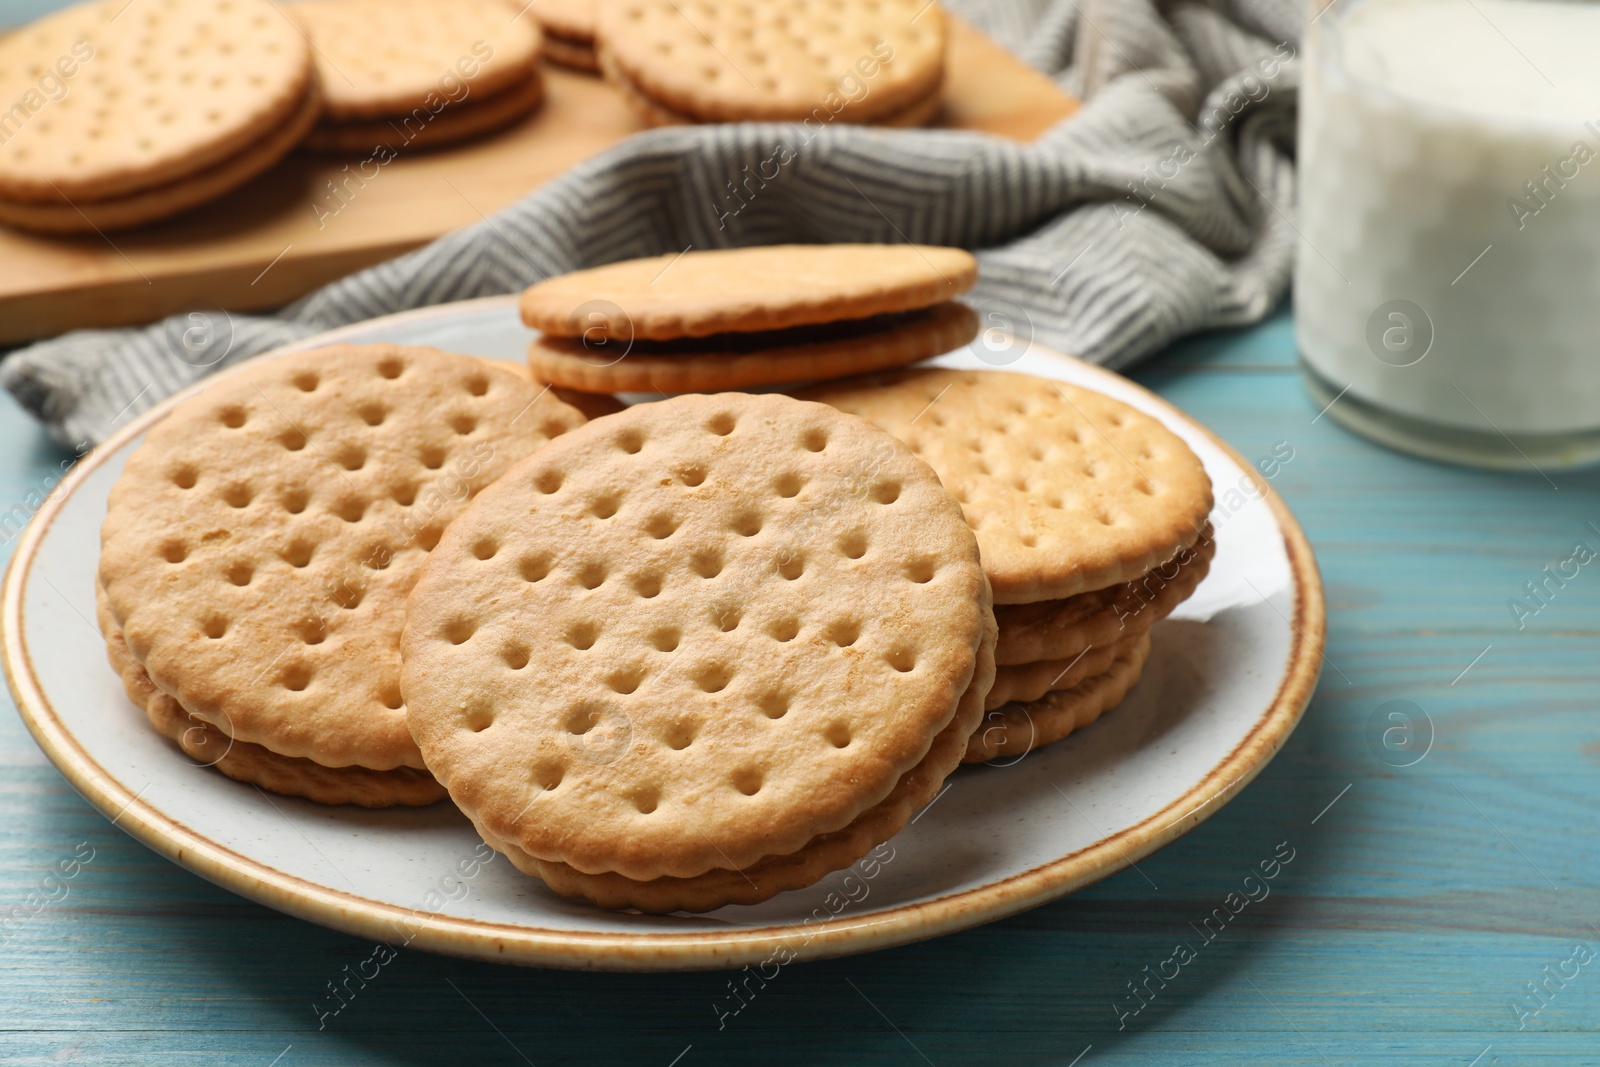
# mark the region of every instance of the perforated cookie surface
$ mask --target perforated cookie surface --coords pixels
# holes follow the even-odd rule
[[[400,805],[428,805],[445,797],[445,790],[424,770],[406,767],[380,772],[358,767],[330,768],[305,759],[281,756],[260,746],[236,740],[210,724],[188,713],[174,698],[156,688],[132,656],[106,602],[103,589],[97,586],[97,623],[105,639],[108,660],[123,682],[129,701],[144,711],[152,726],[178,746],[196,771],[213,768],[230,778],[285,795],[297,796],[326,804],[351,804],[372,808]]]
[[[976,278],[976,262],[968,252],[955,248],[909,245],[834,244],[826,245],[774,245],[734,249],[699,251],[619,262],[551,278],[524,291],[520,306],[524,323],[553,336],[662,341],[721,333],[772,330],[826,323],[928,307],[954,298],[971,287]]]
[[[0,221],[18,228],[54,233],[86,233],[127,228],[166,218],[211,201],[240,186],[274,165],[305,139],[320,112],[320,94],[314,84],[307,89],[298,108],[279,127],[229,157],[186,176],[129,194],[90,201],[35,203],[16,203],[0,198]]]
[[[892,438],[832,409],[773,395],[719,394],[642,404],[592,423],[511,470],[450,528],[412,595],[402,653],[410,723],[430,768],[483,831],[540,859],[642,880],[748,866],[765,856],[790,853],[881,801],[950,721],[971,680],[987,618],[976,541],[932,472]]]
[[[33,113],[0,147],[0,196],[13,201],[52,203],[123,196],[200,170],[231,156],[281,125],[302,101],[314,75],[310,49],[299,31],[267,0],[164,0],[158,3],[108,0],[71,7],[0,38],[0,100]],[[54,100],[44,94],[57,83],[62,87]]]
[[[701,121],[694,116],[675,111],[648,97],[642,89],[632,83],[603,48],[571,45],[547,36],[544,48],[546,56],[553,61],[587,70],[599,70],[623,96],[625,101],[641,120],[652,126],[692,125]],[[888,127],[909,128],[929,124],[938,113],[943,101],[943,81],[941,77],[919,98],[913,100],[897,109],[875,117],[870,124]]]
[[[715,869],[691,878],[660,878],[640,883],[613,873],[583,874],[564,864],[538,860],[505,841],[490,840],[491,845],[506,854],[519,869],[543,879],[556,893],[585,898],[608,908],[634,907],[646,912],[707,911],[730,904],[756,904],[782,892],[810,885],[831,871],[843,869],[901,830],[914,815],[936,798],[947,776],[961,763],[968,741],[982,716],[984,697],[993,674],[994,631],[987,618],[976,670],[955,716],[935,739],[926,757],[903,776],[888,796],[840,830],[814,838],[794,854],[769,857],[741,870]]]
[[[417,107],[443,106],[442,115],[522,82],[532,73],[540,51],[542,34],[535,19],[516,16],[516,9],[500,0],[305,0],[285,8],[304,28],[314,44],[330,120],[375,119],[407,114]]]
[[[602,0],[596,33],[622,72],[652,100],[702,121],[729,121],[801,119],[814,112],[855,122],[871,121],[923,97],[942,75],[946,43],[944,16],[937,4],[919,0],[792,0],[783,4],[706,0],[689,4],[672,0]]]
[[[399,685],[399,644],[405,598],[445,526],[485,484],[548,440],[583,423],[582,416],[515,371],[431,349],[377,345],[337,346],[258,361],[223,377],[173,410],[134,452],[109,497],[99,572],[113,614],[152,681],[194,714],[238,739],[335,767],[357,765],[379,770],[424,765],[407,729]]]
[[[1015,604],[1064,598],[1135,579],[1196,541],[1212,507],[1211,484],[1198,457],[1159,421],[1102,393],[1051,380],[1010,372],[915,368],[822,386],[798,394],[858,415],[902,439],[937,471],[976,531],[997,604]]]

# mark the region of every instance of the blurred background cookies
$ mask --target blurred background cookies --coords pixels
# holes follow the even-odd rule
[[[599,70],[595,44],[596,0],[532,0],[527,10],[539,21],[544,33],[543,54],[550,62],[579,71],[595,72]]]
[[[939,5],[912,0],[803,0],[758,4],[709,0],[689,6],[668,0],[600,0],[595,24],[600,67],[649,124],[755,121],[837,121],[902,126],[925,124],[937,114],[945,67],[946,25]]]
[[[301,140],[316,118],[320,101],[311,50],[302,33],[266,0],[173,0],[159,4],[110,0],[71,7],[0,39],[0,99],[18,102],[4,117],[6,137],[0,143],[0,221],[29,230],[87,232],[125,227],[163,218],[222,195],[267,169]]]
[[[316,151],[361,152],[383,143],[394,149],[452,144],[511,124],[537,108],[545,94],[538,66],[542,34],[534,19],[512,17],[502,0],[305,0],[287,8],[311,40],[326,99],[322,116],[303,146]]]

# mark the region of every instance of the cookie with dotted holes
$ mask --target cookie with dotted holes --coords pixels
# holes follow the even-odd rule
[[[584,423],[583,416],[514,370],[427,348],[374,345],[330,347],[251,361],[178,404],[131,455],[109,498],[98,571],[114,618],[151,682],[195,715],[238,740],[333,767],[422,768],[422,758],[408,732],[399,684],[399,642],[406,596],[446,526],[484,485],[550,440]]]
[[[303,106],[315,77],[311,51],[299,29],[268,0],[164,0],[154,3],[106,0],[72,6],[0,38],[0,100],[19,106],[26,118],[0,146],[0,197],[10,202],[64,205],[121,197],[191,176],[237,155],[287,123]]]
[[[834,379],[877,369],[902,366],[946,353],[969,343],[977,336],[978,319],[971,307],[951,301],[924,310],[838,324],[819,330],[796,329],[754,333],[733,333],[678,342],[637,342],[625,348],[615,341],[591,347],[581,340],[541,335],[529,343],[528,364],[533,377],[572,389],[602,393],[633,392],[673,393],[743,389],[755,386]]]
[[[782,892],[814,884],[829,873],[847,867],[901,830],[914,815],[937,797],[949,773],[959,765],[967,749],[967,740],[982,719],[984,696],[993,673],[993,629],[986,627],[973,677],[953,719],[936,737],[926,757],[900,779],[889,796],[840,830],[818,836],[794,853],[767,857],[741,870],[715,869],[691,878],[663,877],[640,883],[614,873],[584,874],[565,864],[537,860],[512,843],[485,838],[524,872],[542,878],[554,892],[613,908],[634,908],[653,915],[678,911],[705,912],[732,904],[753,905]]]
[[[781,4],[748,3],[737,0],[601,0],[596,37],[623,76],[651,100],[703,122],[803,119],[817,111],[833,120],[869,123],[927,96],[944,72],[947,27],[940,7],[925,0],[794,0]]]
[[[743,868],[842,828],[887,797],[904,774],[923,760],[973,680],[990,610],[975,538],[932,471],[892,438],[832,409],[775,395],[717,394],[637,405],[557,440],[487,489],[446,533],[411,596],[402,648],[408,719],[429,768],[491,841],[509,842],[536,859],[643,881]]]
[[[652,100],[638,87],[628,80],[605,51],[587,47],[580,49],[546,37],[545,55],[553,61],[580,69],[600,71],[619,91],[630,108],[646,124],[653,127],[697,124],[698,120],[693,116],[672,110]],[[897,110],[874,119],[870,125],[897,128],[913,128],[928,125],[938,114],[943,102],[942,77],[924,96]]]
[[[1145,633],[1191,595],[1206,575],[1216,547],[1209,523],[1197,542],[1133,581],[1061,600],[995,607],[1000,634],[996,661],[1007,666],[1072,659],[1092,647],[1104,646],[1132,635]]]
[[[16,203],[0,198],[0,221],[20,229],[58,233],[83,233],[122,229],[164,219],[219,198],[272,167],[305,139],[320,113],[320,94],[315,85],[308,89],[298,110],[283,124],[237,154],[173,182],[106,199],[47,203]]]
[[[1003,371],[938,369],[897,371],[824,386],[799,394],[860,416],[900,438],[932,466],[959,502],[977,534],[997,605],[1062,599],[1135,579],[1195,542],[1212,506],[1212,488],[1201,462],[1184,442],[1154,418],[1102,393],[1044,378]]]
[[[765,331],[817,325],[931,307],[966,292],[976,280],[976,260],[962,249],[913,245],[833,244],[825,245],[776,245],[688,252],[618,262],[547,279],[524,291],[520,304],[523,322],[549,336],[584,339],[592,346],[600,342],[666,341],[725,333]]]
[[[326,97],[326,118],[333,122],[406,116],[416,109],[459,97],[444,108],[445,113],[523,83],[535,72],[543,34],[534,18],[516,18],[516,10],[500,0],[303,0],[285,8],[304,29],[313,46]]]
[[[1147,634],[1139,637],[1117,656],[1106,671],[1088,678],[1070,688],[1048,692],[1040,699],[1025,703],[1009,703],[985,713],[981,727],[970,736],[962,763],[982,763],[1004,756],[1020,756],[1032,750],[1063,739],[1074,731],[1087,726],[1120,703],[1137,682],[1149,655],[1150,641]]]
[[[452,104],[429,116],[425,122],[415,117],[318,123],[299,145],[306,151],[355,154],[375,151],[380,144],[397,152],[451,145],[505,128],[536,110],[543,101],[545,93],[542,75],[536,68],[519,82],[488,96],[471,96],[458,105]]]
[[[214,767],[229,778],[274,792],[332,805],[349,804],[372,808],[400,805],[421,806],[442,800],[446,791],[424,770],[406,767],[382,772],[359,767],[329,768],[310,760],[281,756],[258,745],[238,741],[186,711],[175,699],[156,688],[133,658],[105,600],[104,591],[97,585],[97,620],[106,642],[108,661],[121,678],[129,701],[145,710],[149,722],[201,768]]]

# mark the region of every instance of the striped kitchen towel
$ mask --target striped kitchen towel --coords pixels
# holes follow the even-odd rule
[[[0,364],[0,382],[66,446],[95,444],[128,418],[207,373],[315,332],[404,309],[515,291],[550,275],[621,259],[683,250],[782,242],[907,241],[967,247],[979,255],[981,282],[969,297],[990,325],[1112,367],[1123,366],[1196,329],[1258,321],[1272,309],[1288,285],[1294,240],[1292,155],[1301,3],[1288,0],[944,0],[951,7],[1086,101],[1082,110],[1030,144],[956,131],[878,129],[843,125],[742,124],[661,129],[641,134],[575,168],[493,216],[411,253],[334,282],[270,316],[185,314],[142,328],[78,331],[19,350]]]

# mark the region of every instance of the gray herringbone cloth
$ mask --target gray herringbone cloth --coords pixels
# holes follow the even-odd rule
[[[64,444],[97,443],[123,421],[207,373],[317,331],[418,306],[516,291],[550,275],[621,259],[682,250],[783,242],[917,242],[968,247],[979,255],[981,280],[971,299],[1012,310],[1016,326],[1046,345],[1111,366],[1123,366],[1192,331],[1261,319],[1287,288],[1294,240],[1292,150],[1301,3],[1289,0],[947,0],[949,6],[1087,102],[1081,111],[1029,144],[968,132],[754,124],[669,128],[638,135],[565,174],[487,220],[322,288],[272,316],[226,315],[227,357],[212,363],[206,321],[182,316],[143,328],[79,331],[17,351],[0,366],[0,382]]]

